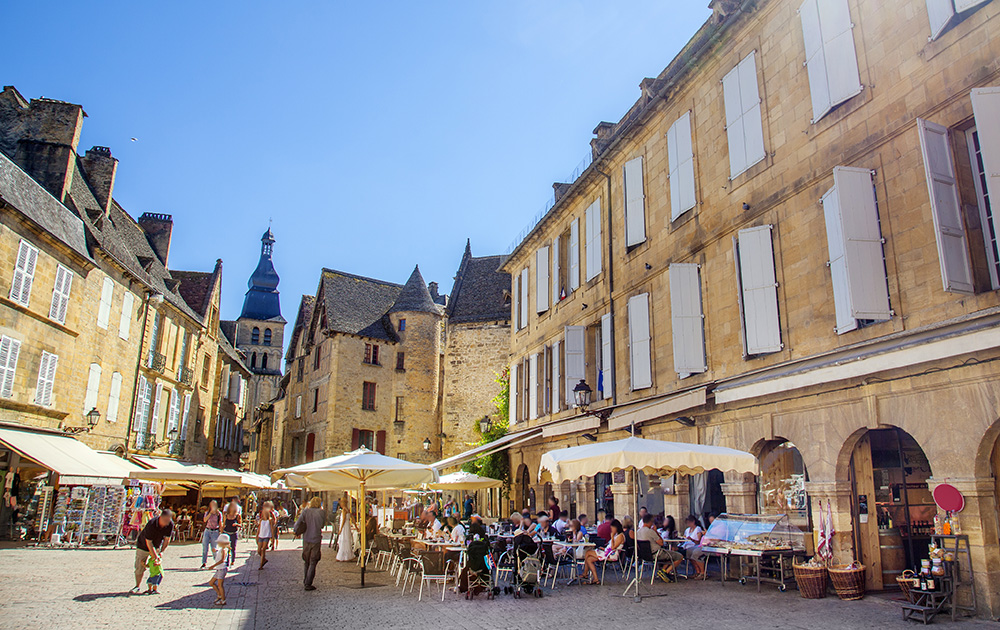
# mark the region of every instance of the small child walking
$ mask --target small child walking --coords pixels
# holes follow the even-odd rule
[[[149,576],[147,579],[147,590],[145,594],[158,594],[158,586],[162,580],[162,568],[159,560],[155,558],[151,555],[147,561],[147,567],[149,571]]]
[[[207,568],[216,572],[210,581],[210,585],[214,589],[218,596],[214,603],[223,607],[226,603],[226,598],[224,582],[229,563],[230,555],[230,539],[228,534],[221,534],[217,540],[217,547],[214,558],[215,562]]]

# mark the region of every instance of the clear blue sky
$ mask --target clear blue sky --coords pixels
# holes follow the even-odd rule
[[[0,79],[29,98],[48,97],[82,104],[87,113],[80,152],[94,145],[109,146],[120,162],[114,195],[134,217],[147,211],[174,215],[171,269],[211,270],[216,258],[224,259],[223,318],[236,318],[259,251],[259,239],[272,217],[283,314],[291,323],[301,294],[314,293],[321,266],[403,283],[416,263],[426,278],[449,292],[467,237],[476,255],[501,254],[551,195],[551,182],[564,180],[588,152],[592,130],[600,120],[617,121],[638,98],[641,78],[659,74],[708,16],[707,1],[514,0],[503,2],[52,2],[6,2],[3,8],[7,57]]]

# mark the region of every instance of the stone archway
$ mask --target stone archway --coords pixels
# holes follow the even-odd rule
[[[514,479],[514,497],[515,504],[514,509],[518,511],[522,510],[526,507],[530,507],[530,499],[531,477],[530,472],[526,464],[523,463],[518,466]]]

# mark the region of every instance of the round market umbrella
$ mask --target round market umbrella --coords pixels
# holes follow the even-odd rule
[[[357,489],[363,517],[361,524],[361,586],[365,586],[365,564],[367,512],[365,504],[366,490],[374,490],[404,488],[437,482],[439,478],[437,471],[428,465],[417,464],[379,454],[362,447],[356,451],[272,472],[272,480],[284,478],[290,486],[303,487],[313,490],[341,491]]]
[[[498,488],[503,486],[503,481],[492,478],[478,475],[474,473],[463,471],[453,473],[441,476],[438,482],[434,483],[428,484],[429,488],[437,490],[476,490],[490,488]]]
[[[635,508],[638,514],[637,471],[665,476],[677,473],[691,475],[714,469],[756,473],[758,469],[757,460],[752,454],[734,449],[723,447],[645,439],[632,436],[624,439],[590,444],[548,451],[542,455],[538,480],[557,484],[584,476],[627,470],[632,473]],[[635,569],[635,600],[640,601],[638,590],[638,553],[634,553]]]

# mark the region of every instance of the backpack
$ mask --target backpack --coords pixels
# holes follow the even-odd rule
[[[541,570],[541,561],[536,558],[528,557],[521,561],[519,572],[519,576],[523,584],[538,584],[538,577]]]

